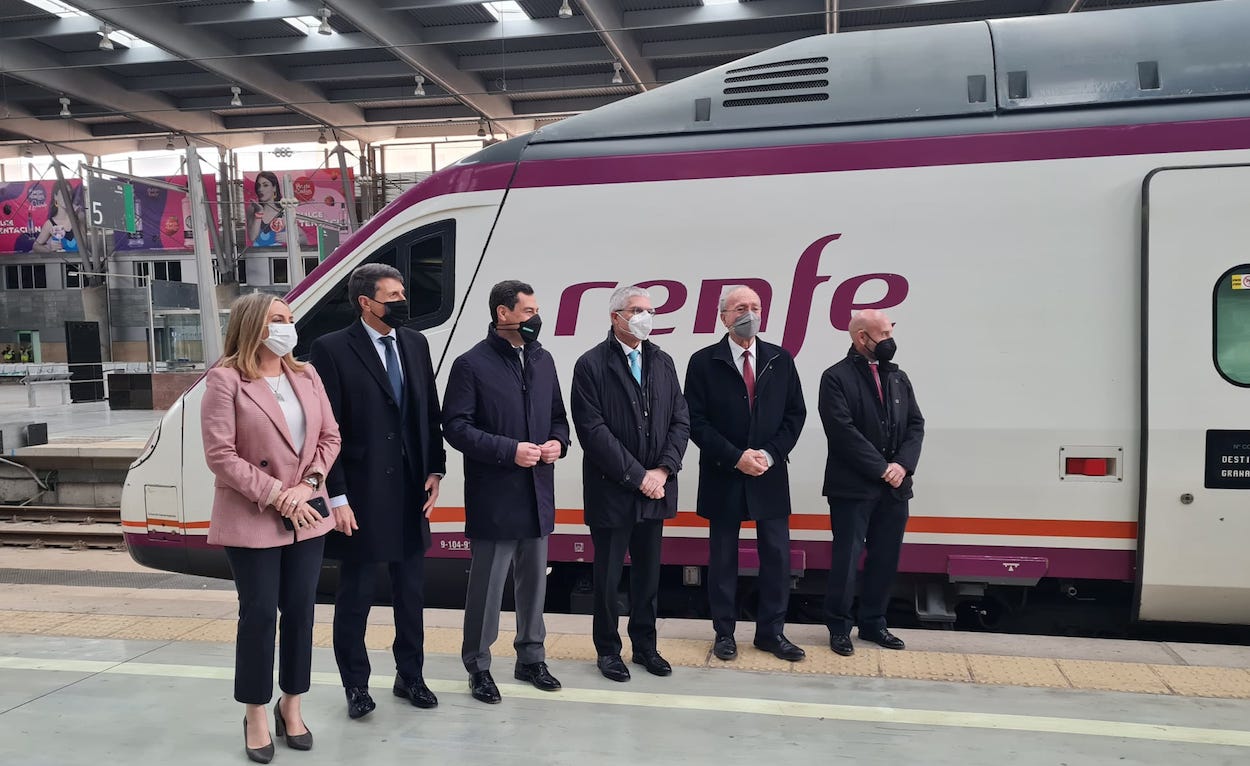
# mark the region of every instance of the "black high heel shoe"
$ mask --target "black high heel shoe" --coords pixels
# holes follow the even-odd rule
[[[270,743],[260,748],[252,748],[247,746],[247,719],[245,718],[243,724],[246,754],[251,761],[263,764],[268,764],[272,760],[275,750],[272,738]]]
[[[280,700],[275,706],[275,728],[277,736],[284,738],[287,746],[294,750],[307,751],[311,750],[313,746],[313,738],[310,729],[303,734],[297,735],[288,734],[286,724],[280,709]]]

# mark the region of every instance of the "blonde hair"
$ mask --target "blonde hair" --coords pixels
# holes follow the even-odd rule
[[[257,292],[242,296],[231,305],[221,366],[237,369],[244,378],[251,380],[261,377],[259,366],[260,357],[261,337],[268,324],[269,310],[274,300],[287,305],[282,299],[266,293]],[[302,370],[305,365],[295,360],[291,353],[282,358],[282,363],[288,368],[295,371]]]

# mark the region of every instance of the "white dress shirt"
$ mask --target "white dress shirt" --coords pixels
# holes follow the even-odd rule
[[[757,355],[755,338],[752,338],[749,346],[745,348],[734,341],[732,337],[728,337],[727,341],[739,375],[743,375],[744,367],[744,355],[749,351],[751,355],[753,376],[755,376],[755,381],[758,385],[759,365],[759,360]],[[774,466],[774,459],[766,450],[759,450],[765,455],[769,467]]]

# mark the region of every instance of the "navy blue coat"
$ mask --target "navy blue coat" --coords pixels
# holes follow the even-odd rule
[[[642,342],[642,386],[634,381],[625,354],[614,333],[580,357],[574,369],[571,398],[574,423],[584,454],[583,465],[584,519],[591,528],[628,527],[641,520],[666,519],[676,517],[678,500],[678,478],[690,431],[688,410],[672,358],[649,340]],[[642,494],[639,488],[646,469],[665,468],[669,471],[664,497],[655,501]]]
[[[555,529],[554,464],[540,462],[532,468],[519,467],[514,460],[519,442],[541,444],[554,439],[562,444],[561,457],[568,453],[569,426],[553,358],[537,342],[526,345],[524,372],[513,346],[491,330],[485,339],[456,359],[451,368],[444,399],[443,424],[446,441],[464,455],[466,534],[470,539],[505,540],[529,539],[548,535]]]
[[[781,347],[756,339],[756,406],[748,407],[746,386],[728,347],[727,335],[722,340],[695,353],[688,364],[685,391],[689,407],[692,441],[701,449],[697,512],[701,517],[731,520],[786,518],[791,511],[788,465],[790,451],[794,449],[807,415],[798,375],[791,355]],[[753,477],[736,470],[736,464],[746,448],[767,451],[775,464],[761,476]]]
[[[402,410],[393,396],[385,370],[361,321],[355,321],[346,328],[318,338],[311,347],[311,359],[321,377],[342,436],[342,451],[325,480],[330,496],[346,495],[360,526],[350,538],[332,530],[326,538],[326,557],[362,561],[399,561],[430,546],[430,529],[422,510],[426,497],[423,486],[429,474],[446,472],[446,457],[440,425],[439,402],[427,339],[419,332],[406,328],[397,329],[398,354],[403,372],[405,401]],[[403,505],[399,502],[406,477],[413,495]]]

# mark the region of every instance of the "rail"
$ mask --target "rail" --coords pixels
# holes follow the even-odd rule
[[[0,546],[16,546],[32,548],[57,547],[77,550],[92,549],[122,550],[124,542],[120,518],[120,508],[60,506],[0,506]]]

